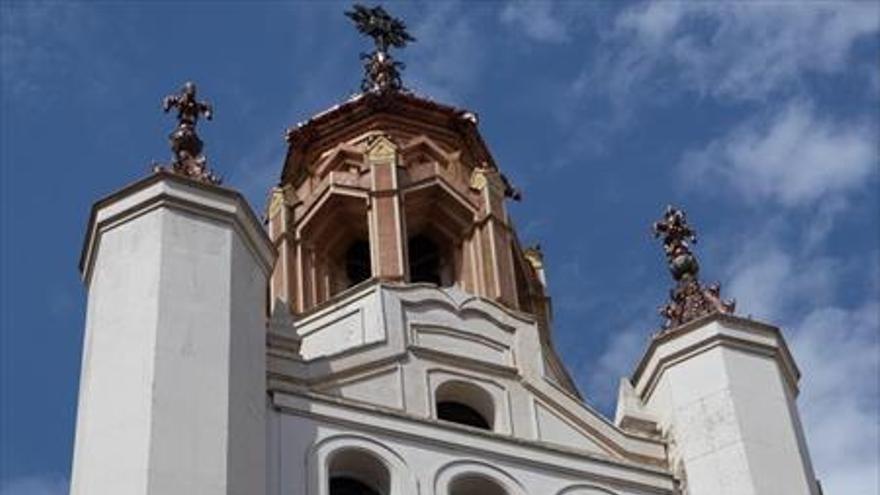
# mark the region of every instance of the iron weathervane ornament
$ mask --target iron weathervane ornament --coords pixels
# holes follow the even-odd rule
[[[162,107],[166,114],[173,108],[177,108],[177,126],[169,136],[170,145],[174,155],[174,159],[170,166],[171,172],[191,178],[198,181],[213,184],[220,184],[222,180],[207,167],[207,159],[202,153],[203,143],[197,134],[196,127],[199,117],[203,115],[207,120],[211,120],[213,116],[213,107],[207,102],[201,102],[197,100],[197,88],[193,82],[186,82],[179,93],[166,96],[163,100]]]
[[[704,287],[698,280],[699,264],[689,245],[697,243],[696,231],[689,226],[684,211],[668,205],[663,219],[653,224],[654,238],[662,237],[664,249],[671,275],[677,284],[670,292],[670,301],[659,309],[660,313],[665,319],[663,329],[668,330],[703,316],[714,313],[732,314],[735,309],[735,302],[722,300],[720,294],[721,287],[717,282]]]
[[[407,32],[405,23],[401,20],[391,16],[380,6],[369,8],[359,4],[354,4],[352,10],[345,13],[355,24],[359,32],[374,39],[375,49],[372,53],[362,53],[360,57],[364,64],[365,74],[361,84],[362,92],[383,92],[389,90],[403,90],[400,73],[405,67],[404,63],[393,60],[389,51],[391,47],[402,48],[408,43],[416,40]]]

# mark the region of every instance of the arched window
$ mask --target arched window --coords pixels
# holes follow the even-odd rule
[[[490,430],[491,428],[487,420],[478,412],[472,408],[464,404],[453,401],[442,401],[437,403],[437,415],[438,419],[457,423],[483,429]]]
[[[441,285],[441,277],[440,275],[441,263],[440,251],[438,247],[431,239],[424,235],[420,234],[413,237],[409,240],[408,247],[410,282],[414,283],[421,282],[426,282]]]
[[[381,495],[369,486],[353,478],[339,476],[330,479],[329,484],[329,489],[330,495]]]
[[[473,475],[463,475],[454,479],[449,487],[449,495],[507,495],[506,490],[496,482],[484,476],[475,474]]]
[[[355,240],[348,248],[345,254],[345,269],[349,287],[353,286],[370,278],[372,275],[370,255],[370,247],[368,241],[364,240]]]
[[[492,430],[495,413],[494,403],[491,396],[481,388],[473,384],[461,381],[449,381],[439,386],[435,393],[436,415],[438,419],[487,430]]]
[[[328,472],[329,495],[389,495],[391,483],[389,471],[382,461],[366,451],[359,449],[348,449],[331,455]]]

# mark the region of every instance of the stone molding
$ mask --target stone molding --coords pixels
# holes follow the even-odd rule
[[[369,437],[355,434],[339,434],[324,439],[311,446],[306,462],[307,478],[306,495],[322,495],[328,493],[327,483],[330,460],[335,453],[350,449],[361,450],[379,458],[390,472],[391,485],[391,493],[412,494],[418,493],[418,481],[403,457],[387,446]]]
[[[643,402],[647,402],[665,370],[677,363],[719,346],[726,347],[765,356],[774,360],[778,365],[783,378],[795,398],[798,394],[798,384],[800,373],[784,339],[780,330],[774,326],[732,315],[714,313],[654,336],[632,376],[632,383],[637,393]],[[699,335],[701,331],[708,335]]]
[[[511,474],[499,467],[478,459],[463,458],[444,465],[435,473],[434,484],[434,493],[440,494],[449,493],[449,487],[456,478],[466,475],[474,475],[488,479],[503,486],[505,493],[511,495],[526,495],[526,491],[520,482]]]
[[[398,285],[373,281],[346,293],[344,298],[337,298],[296,320],[301,336],[314,334],[310,327],[324,319],[330,321],[336,315],[379,295],[372,304],[382,304],[381,314],[375,322],[385,329],[383,339],[306,359],[270,342],[268,350],[268,386],[270,393],[317,393],[332,400],[339,397],[332,392],[335,386],[343,386],[360,381],[367,382],[369,377],[399,366],[409,379],[422,380],[422,373],[434,368],[467,370],[469,375],[498,382],[510,393],[515,390],[517,400],[509,403],[527,416],[536,414],[522,400],[527,396],[539,401],[550,411],[610,457],[656,466],[665,464],[665,446],[659,439],[649,438],[618,428],[572,392],[549,379],[538,362],[542,360],[535,352],[548,352],[547,343],[540,340],[534,322],[529,315],[510,310],[496,302],[471,295],[459,290],[444,290],[428,285]],[[465,325],[472,319],[491,323],[499,332],[496,337],[510,336],[498,342],[519,357],[506,364],[490,360],[445,352],[435,346],[423,346],[411,334],[421,326],[433,325],[432,321],[417,317],[420,307],[443,311],[451,319],[443,327]],[[429,405],[430,397],[406,396],[406,388],[401,385],[402,403],[409,404],[405,411],[392,407],[397,413],[417,419],[426,419],[432,412],[421,410],[420,400]],[[529,425],[521,423],[509,433],[518,440],[544,443],[533,420]],[[380,407],[385,403],[361,399],[349,399],[366,407]]]
[[[465,152],[475,157],[477,162],[485,161],[492,167],[497,168],[487,146],[478,131],[473,113],[413,95],[396,92],[393,96],[393,108],[374,105],[371,96],[362,94],[316,115],[307,121],[289,129],[286,134],[289,146],[282,175],[285,180],[298,184],[311,161],[309,156],[317,152],[321,154],[345,138],[345,132],[353,125],[368,129],[379,127],[406,127],[444,134],[462,139]]]
[[[418,418],[393,409],[362,404],[350,400],[302,391],[295,392],[275,391],[271,396],[271,403],[276,411],[367,433],[436,447],[454,449],[464,460],[470,457],[493,460],[507,464],[516,464],[575,478],[584,482],[598,483],[603,486],[649,493],[673,493],[674,483],[672,476],[665,468],[574,449],[541,441],[531,441],[497,433],[464,427],[431,418]]]
[[[84,283],[88,286],[101,237],[104,233],[113,228],[156,209],[170,208],[205,216],[232,226],[241,237],[266,275],[270,275],[275,259],[275,249],[266,232],[243,196],[234,190],[193,180],[165,171],[159,171],[124,188],[96,202],[92,207],[79,265]]]

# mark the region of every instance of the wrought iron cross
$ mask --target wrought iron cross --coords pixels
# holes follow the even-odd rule
[[[688,225],[685,212],[670,205],[666,209],[663,220],[653,223],[654,238],[662,237],[664,249],[674,278],[678,280],[686,275],[697,276],[698,266],[696,259],[690,250],[690,243],[697,243],[696,231]]]
[[[387,53],[391,46],[402,48],[409,42],[416,40],[407,32],[405,23],[401,20],[391,16],[380,6],[369,8],[360,4],[354,4],[351,11],[345,12],[346,16],[353,20],[358,30],[365,35],[373,38],[377,52]]]
[[[384,92],[388,90],[399,90],[403,89],[400,72],[406,66],[402,63],[394,60],[388,51],[392,47],[403,48],[407,43],[416,40],[407,32],[405,23],[399,19],[392,17],[380,6],[369,8],[359,4],[355,4],[352,9],[344,14],[353,20],[358,30],[365,35],[373,38],[376,49],[372,54],[362,53],[361,58],[364,62],[365,74],[360,88],[365,92]]]
[[[197,90],[195,83],[188,81],[184,85],[180,93],[166,96],[163,100],[163,110],[167,113],[173,108],[178,108],[178,126],[190,126],[194,128],[200,115],[204,115],[207,120],[211,120],[213,115],[213,109],[210,103],[206,102],[200,102],[196,100]]]
[[[177,118],[178,122],[176,127],[169,136],[170,146],[174,154],[174,160],[169,168],[172,172],[192,178],[196,180],[213,184],[219,184],[222,180],[207,168],[206,157],[202,154],[203,143],[197,134],[196,127],[199,117],[203,115],[207,120],[211,120],[213,116],[213,108],[209,103],[197,101],[197,86],[192,82],[186,82],[180,93],[166,96],[161,103],[165,114],[175,107],[178,111]]]
[[[699,265],[695,256],[690,249],[690,243],[697,243],[696,231],[688,225],[685,212],[672,206],[667,206],[663,219],[653,224],[654,237],[662,237],[664,249],[670,272],[677,283],[670,293],[670,300],[658,310],[664,318],[663,329],[668,330],[698,318],[714,313],[731,314],[735,309],[735,302],[722,299],[720,284],[711,284],[705,287],[698,279]]]

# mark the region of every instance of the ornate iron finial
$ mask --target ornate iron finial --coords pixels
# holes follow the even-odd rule
[[[664,250],[668,260],[670,272],[675,280],[680,280],[686,276],[696,277],[699,267],[696,259],[690,250],[689,242],[696,244],[697,240],[696,233],[687,223],[685,212],[668,205],[663,220],[653,223],[654,238],[663,237]]]
[[[716,312],[729,314],[735,311],[735,302],[722,300],[720,293],[721,287],[716,283],[704,286],[698,281],[699,265],[689,246],[697,242],[696,231],[689,226],[684,211],[668,205],[663,219],[653,224],[654,237],[662,237],[664,250],[672,277],[677,281],[677,286],[670,291],[670,301],[658,311],[665,319],[662,329],[667,330],[708,314]]]
[[[207,158],[202,154],[203,144],[196,131],[196,127],[199,117],[203,115],[207,120],[211,120],[213,116],[213,108],[209,103],[196,101],[197,89],[193,82],[186,82],[179,94],[172,94],[165,97],[162,104],[164,112],[168,113],[173,107],[178,110],[177,118],[178,122],[177,127],[169,136],[170,145],[174,155],[174,160],[170,165],[170,171],[204,182],[214,184],[221,184],[221,179],[207,168]]]
[[[359,32],[374,39],[375,49],[372,53],[362,53],[360,57],[364,63],[365,75],[362,81],[361,88],[363,92],[380,92],[388,90],[399,90],[403,89],[400,73],[406,67],[403,63],[393,60],[389,51],[391,47],[401,48],[405,47],[407,43],[416,40],[406,30],[405,22],[391,16],[380,6],[369,8],[359,4],[354,4],[351,11],[345,12],[346,16],[353,20]]]

